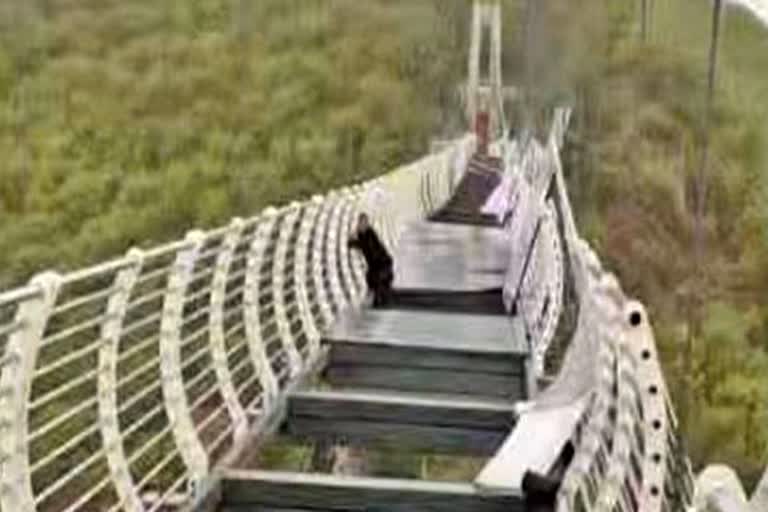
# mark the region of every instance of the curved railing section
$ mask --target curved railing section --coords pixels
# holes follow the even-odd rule
[[[576,453],[565,474],[557,499],[557,511],[641,510],[645,511],[684,510],[693,503],[692,473],[677,436],[677,425],[663,377],[649,320],[642,305],[626,297],[617,280],[603,268],[597,256],[579,235],[573,217],[559,157],[570,115],[568,109],[558,109],[548,141],[543,144],[534,139],[508,143],[505,163],[511,184],[505,213],[513,251],[504,292],[508,307],[523,318],[531,348],[536,377],[545,377],[543,364],[562,316],[565,278],[572,279],[578,306],[578,319],[562,365],[550,384],[530,405],[534,408],[565,407],[579,402],[585,404],[581,419],[574,427],[570,438]]]
[[[564,114],[558,113],[548,147],[544,147],[537,141],[532,139],[525,142],[509,141],[504,145],[505,176],[502,184],[508,196],[496,212],[499,217],[506,220],[511,249],[511,260],[508,266],[503,293],[507,308],[522,319],[532,352],[532,368],[537,378],[545,377],[545,361],[562,315],[566,274],[565,270],[564,245],[559,226],[560,214],[554,197],[556,192],[555,181],[559,151],[570,110],[563,110]]]
[[[321,354],[319,335],[343,309],[358,307],[366,295],[361,263],[345,244],[359,212],[366,210],[392,249],[406,223],[424,216],[448,198],[460,166],[472,149],[473,140],[469,137],[419,161],[371,181],[233,222],[216,230],[191,232],[181,241],[146,250],[132,249],[124,258],[69,274],[42,273],[23,288],[0,294],[0,402],[0,512],[48,512],[103,511],[150,512],[171,510],[202,500],[213,486],[216,463],[241,451],[248,436],[265,421],[290,385],[302,377]]]

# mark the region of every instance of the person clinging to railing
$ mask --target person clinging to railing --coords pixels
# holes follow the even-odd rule
[[[392,284],[394,278],[393,267],[393,260],[387,249],[381,241],[378,235],[371,225],[367,214],[361,213],[358,218],[355,235],[348,242],[349,246],[360,251],[365,259],[367,267],[366,280],[369,289],[373,295],[373,307],[384,306],[390,299]]]

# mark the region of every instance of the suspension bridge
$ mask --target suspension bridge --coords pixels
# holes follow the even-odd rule
[[[577,230],[559,158],[571,114],[567,107],[554,110],[548,135],[540,140],[529,134],[508,138],[503,104],[515,91],[501,84],[501,3],[475,3],[468,80],[464,93],[468,123],[483,118],[479,132],[439,145],[440,150],[378,178],[232,222],[215,230],[190,232],[183,240],[151,249],[134,249],[113,261],[69,273],[41,272],[24,287],[0,293],[0,512],[315,511],[660,511],[715,510],[727,512],[768,510],[767,477],[749,502],[732,472],[714,467],[695,479],[677,431],[677,422],[661,370],[650,319],[642,304],[629,298]],[[480,461],[479,469],[466,482],[373,475],[365,466],[365,453],[373,449],[465,457]],[[393,300],[384,308],[367,308],[363,261],[347,246],[358,212],[366,212],[396,259]],[[260,454],[287,439],[308,443],[314,453],[303,471],[268,468]],[[551,496],[551,504],[534,504],[536,493]],[[487,43],[489,62],[480,62]]]

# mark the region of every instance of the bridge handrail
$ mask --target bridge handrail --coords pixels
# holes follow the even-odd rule
[[[557,151],[552,151],[554,167],[554,192],[560,199],[566,253],[570,259],[581,311],[576,336],[588,335],[598,340],[601,356],[590,367],[584,366],[580,369],[595,376],[587,380],[577,372],[562,370],[560,377],[567,388],[590,389],[594,396],[593,408],[585,418],[585,427],[576,441],[577,451],[560,492],[558,510],[612,510],[618,505],[620,510],[679,510],[690,504],[692,488],[690,468],[686,457],[676,450],[676,422],[662,374],[652,330],[643,305],[627,299],[615,278],[605,271],[595,253],[577,233]],[[579,359],[589,365],[589,344],[572,342],[566,361]],[[550,140],[563,140],[554,128]],[[567,379],[582,379],[580,386]]]
[[[359,211],[367,211],[388,245],[395,246],[405,223],[421,217],[449,197],[455,166],[472,149],[473,138],[467,137],[442,151],[374,180],[258,214],[209,231],[192,231],[182,240],[147,250],[136,248],[112,262],[68,273],[44,272],[26,286],[0,294],[0,464],[0,512],[103,510],[107,511],[150,512],[191,505],[208,494],[216,462],[238,450],[250,432],[264,422],[284,391],[320,356],[319,334],[341,310],[361,304],[365,289],[362,264],[345,244]]]
[[[570,109],[557,110],[550,138],[546,147],[534,139],[523,142],[516,140],[503,142],[506,148],[505,173],[512,184],[509,188],[509,197],[506,203],[510,219],[507,227],[511,242],[511,260],[505,280],[504,297],[508,309],[514,308],[523,316],[533,348],[533,367],[536,377],[545,377],[545,360],[556,332],[563,308],[565,279],[564,245],[559,232],[557,207],[551,197],[552,185],[559,167],[559,151],[570,114]],[[530,252],[532,257],[530,265],[522,265]],[[533,237],[535,225],[540,225],[539,236]],[[517,304],[510,304],[516,298]]]
[[[519,232],[521,219],[557,216],[562,228],[562,238],[556,228],[551,230],[553,236],[536,238],[530,274],[522,282],[523,312],[527,319],[549,315],[550,325],[562,316],[557,300],[563,298],[564,258],[568,258],[579,308],[579,317],[563,365],[553,383],[535,402],[534,407],[543,408],[564,406],[591,395],[579,427],[572,437],[577,453],[566,474],[558,499],[558,510],[624,510],[660,511],[667,507],[675,511],[690,504],[692,495],[691,471],[687,459],[679,449],[676,431],[677,426],[661,370],[652,331],[643,306],[626,298],[616,279],[603,269],[598,257],[578,233],[566,188],[560,156],[570,114],[570,109],[558,109],[545,146],[534,139],[510,145],[519,152],[508,158],[524,181],[522,189],[531,191],[531,201],[517,200],[513,204],[518,221],[512,220],[512,234]],[[553,329],[543,329],[533,335],[533,349],[539,361],[548,350],[553,337]],[[547,297],[553,307],[549,313],[542,297]],[[542,365],[536,364],[537,376],[542,374]],[[556,197],[557,209],[551,199]]]

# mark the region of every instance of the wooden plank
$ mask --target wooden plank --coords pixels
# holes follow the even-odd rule
[[[572,435],[577,423],[583,412],[587,402],[586,397],[576,402],[565,406],[537,410],[535,409],[522,414],[515,429],[492,460],[488,462],[475,481],[475,485],[486,494],[516,494],[520,491],[524,474],[529,470],[546,475],[556,463],[563,448]]]
[[[328,368],[324,374],[325,380],[334,387],[371,388],[404,391],[414,391],[430,393],[444,393],[514,400],[523,399],[525,386],[520,376],[497,375],[451,370],[405,368],[368,365],[355,365],[347,366],[335,365]]]
[[[250,471],[231,471],[224,473],[224,508],[236,506],[254,505],[284,508],[343,511],[380,510],[390,512],[424,512],[429,511],[452,512],[522,512],[522,500],[518,497],[488,497],[478,495],[471,484],[433,482],[396,479],[373,478],[278,472]]]
[[[515,354],[505,355],[501,357],[497,354],[490,354],[467,351],[449,351],[419,347],[404,347],[400,346],[363,344],[352,342],[343,342],[335,341],[330,347],[330,365],[338,364],[343,365],[361,363],[369,365],[374,364],[388,366],[404,366],[421,368],[471,370],[479,373],[520,375],[524,374],[525,361],[524,356]]]
[[[463,428],[485,430],[510,431],[515,421],[514,404],[509,401],[495,401],[471,400],[461,397],[428,397],[392,392],[368,392],[351,390],[353,391],[304,391],[292,393],[288,405],[288,421],[298,418],[309,418],[329,420],[355,420],[430,426],[434,427]]]
[[[394,450],[410,450],[422,453],[433,453],[480,456],[492,456],[504,441],[508,434],[508,430],[497,430],[458,428],[388,422],[379,422],[360,420],[334,420],[305,417],[290,418],[286,425],[287,433],[297,439],[336,443],[342,441]]]

